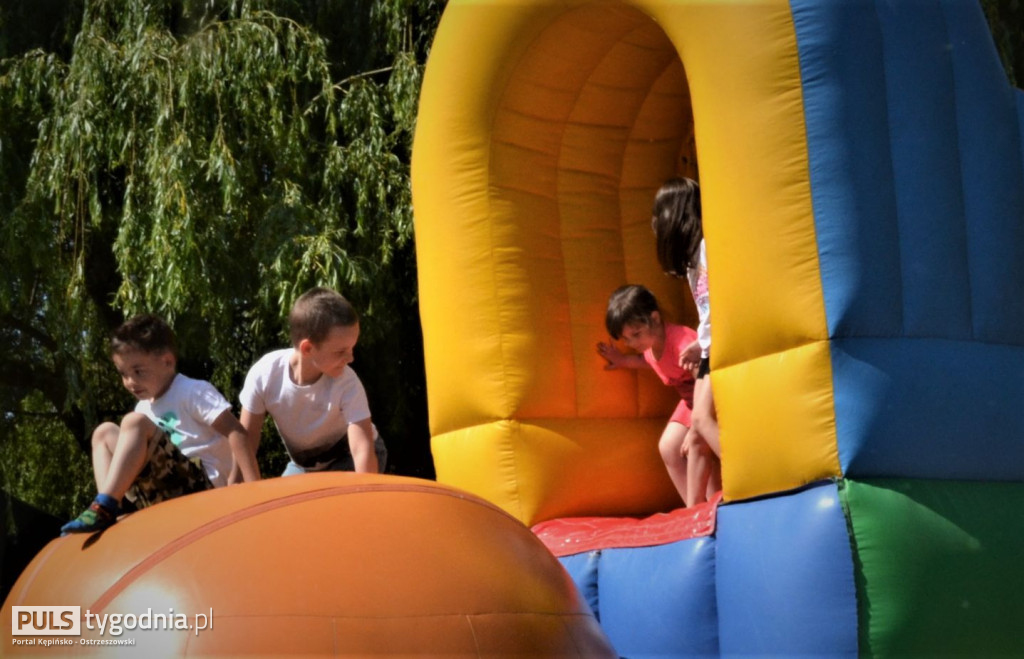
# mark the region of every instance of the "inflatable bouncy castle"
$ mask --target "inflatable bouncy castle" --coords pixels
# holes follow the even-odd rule
[[[15,607],[80,607],[82,628],[74,652],[159,656],[415,654],[437,656],[1012,655],[1024,649],[1024,526],[1024,415],[1024,141],[1024,95],[1008,86],[979,6],[963,0],[875,1],[752,0],[449,0],[425,73],[413,158],[413,187],[432,445],[439,484],[387,476],[331,473],[263,481],[182,497],[133,514],[101,533],[53,540],[22,574],[0,612],[3,656],[60,652],[50,645],[22,642],[43,617],[21,618]],[[700,179],[714,309],[712,379],[722,432],[724,493],[711,504],[681,510],[655,445],[675,400],[651,374],[605,370],[597,352],[608,293],[626,281],[650,286],[676,322],[696,321],[685,284],[658,271],[649,221],[653,193],[674,174]],[[135,648],[84,644],[129,638]]]
[[[1024,131],[1024,95],[1008,84],[979,5],[965,0],[815,2],[810,0],[723,2],[679,0],[450,0],[433,45],[424,80],[413,158],[413,187],[432,447],[439,481],[479,494],[535,529],[561,557],[618,652],[624,656],[707,654],[1009,654],[1024,649],[1024,573],[1016,563],[1024,548],[1024,415]],[[672,394],[648,374],[604,370],[593,345],[602,340],[606,296],[624,282],[651,287],[677,323],[696,319],[685,283],[663,276],[658,267],[649,223],[653,194],[665,178],[691,176],[701,181],[713,317],[712,380],[722,433],[723,503],[694,513],[686,533],[659,533],[679,502],[658,457],[657,438],[672,409]]]
[[[606,639],[567,574],[539,540],[510,515],[476,497],[420,479],[333,472],[263,480],[176,498],[129,515],[102,532],[57,538],[46,546],[20,576],[0,612],[2,656],[226,657],[231,656],[433,656],[615,657]],[[44,607],[78,607],[78,630],[48,633]]]

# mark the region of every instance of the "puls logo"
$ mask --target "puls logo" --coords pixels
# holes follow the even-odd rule
[[[12,606],[12,636],[81,636],[81,615],[80,606]]]

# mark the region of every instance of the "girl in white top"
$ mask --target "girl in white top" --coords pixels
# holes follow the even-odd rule
[[[692,422],[682,450],[689,452],[710,452],[716,457],[715,468],[710,471],[706,483],[688,482],[687,502],[709,497],[721,488],[721,450],[719,442],[719,430],[710,380],[710,359],[711,331],[707,262],[703,233],[699,184],[689,178],[674,178],[665,182],[656,194],[652,215],[652,228],[655,234],[658,260],[662,268],[667,274],[677,277],[687,277],[699,315],[698,338],[680,355],[680,364],[686,368],[697,368],[697,383],[695,388]]]

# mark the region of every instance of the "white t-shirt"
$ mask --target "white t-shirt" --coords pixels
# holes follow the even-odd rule
[[[699,344],[702,350],[702,357],[706,359],[709,355],[711,339],[708,276],[707,261],[705,243],[702,238],[699,248],[699,261],[696,268],[688,268],[687,273],[688,280],[698,313],[699,322],[697,330]]]
[[[221,393],[209,382],[190,378],[179,373],[175,377],[167,391],[154,401],[142,400],[137,403],[135,411],[146,415],[164,431],[175,446],[187,457],[199,457],[211,483],[218,487],[225,485],[232,465],[232,453],[227,438],[213,429],[212,425],[224,411],[230,409],[230,405]]]
[[[371,417],[367,396],[359,378],[349,365],[339,377],[331,377],[325,373],[314,384],[298,385],[291,378],[289,360],[293,350],[288,348],[268,353],[255,363],[248,373],[240,397],[241,405],[251,413],[261,415],[270,414],[290,455],[307,451],[315,447],[331,446],[348,432],[348,424],[359,422]],[[377,439],[377,429],[373,427],[373,440]]]

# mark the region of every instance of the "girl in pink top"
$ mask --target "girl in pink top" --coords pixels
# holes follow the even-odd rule
[[[675,388],[680,395],[680,400],[659,440],[659,450],[670,477],[685,505],[691,506],[707,500],[710,476],[716,466],[714,456],[701,445],[692,447],[685,443],[691,423],[691,411],[695,383],[693,369],[682,366],[684,352],[696,341],[697,334],[692,328],[664,322],[655,296],[645,287],[637,285],[626,285],[614,291],[609,300],[606,316],[606,326],[613,340],[622,338],[628,347],[639,354],[623,354],[611,343],[598,342],[598,352],[608,363],[605,369],[636,368],[652,368],[664,384]]]

